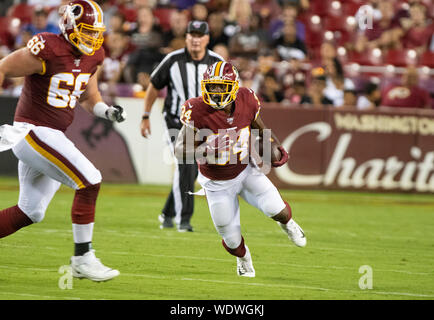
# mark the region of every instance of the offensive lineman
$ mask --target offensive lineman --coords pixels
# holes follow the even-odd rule
[[[16,109],[13,126],[5,125],[0,128],[0,151],[11,149],[19,160],[18,168],[20,187],[18,205],[0,211],[0,238],[5,237],[28,225],[42,221],[49,203],[62,183],[76,190],[71,212],[73,237],[75,245],[74,256],[70,257],[73,276],[98,281],[107,281],[119,275],[119,271],[105,266],[96,257],[91,245],[93,233],[96,200],[102,178],[100,173],[94,166],[74,145],[64,134],[73,119],[77,101],[86,110],[100,117],[119,122],[124,121],[126,116],[121,106],[107,106],[103,101],[98,89],[97,78],[97,70],[104,58],[104,51],[101,47],[105,28],[103,21],[103,13],[98,4],[90,0],[75,0],[60,8],[63,14],[58,22],[62,34],[43,33],[37,34],[28,42],[27,47],[17,50],[0,61],[0,87],[6,77],[25,77],[25,84]]]
[[[241,231],[238,195],[278,223],[295,245],[303,248],[306,244],[306,239],[303,231],[293,219],[289,204],[282,199],[277,189],[265,175],[252,165],[249,161],[251,128],[259,130],[259,136],[264,138],[265,126],[259,115],[260,103],[253,91],[239,86],[239,76],[237,70],[229,62],[217,62],[208,67],[201,82],[202,96],[187,100],[182,107],[181,121],[184,125],[179,133],[176,145],[175,154],[179,160],[195,158],[199,163],[199,173],[198,180],[205,192],[212,219],[216,229],[222,237],[222,244],[229,253],[237,257],[237,275],[248,277],[256,277],[249,249],[245,244]],[[288,155],[275,136],[271,132],[271,140],[280,151],[281,157],[272,163],[275,168],[287,163]],[[194,144],[190,139],[194,136]]]

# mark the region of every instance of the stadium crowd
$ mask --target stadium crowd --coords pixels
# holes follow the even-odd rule
[[[238,67],[243,86],[254,89],[261,101],[279,103],[283,106],[301,105],[318,108],[329,106],[348,109],[374,109],[379,106],[422,108],[434,109],[434,3],[429,0],[227,0],[97,0],[104,12],[104,18],[107,29],[105,45],[106,55],[99,77],[101,88],[113,95],[143,97],[152,71],[167,53],[183,47],[187,25],[190,20],[208,21],[210,31],[210,48]],[[25,45],[34,34],[41,32],[58,32],[58,7],[68,2],[64,0],[5,0],[0,5],[0,58],[12,51]],[[23,79],[8,79],[0,89],[2,95],[19,95]]]

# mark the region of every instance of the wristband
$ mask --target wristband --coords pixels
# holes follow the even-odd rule
[[[142,120],[147,119],[149,119],[150,113],[151,112],[145,111],[144,112],[144,113],[142,117]]]
[[[105,103],[101,101],[95,104],[93,108],[93,114],[99,117],[107,119],[107,117],[106,113],[109,108],[109,106]]]

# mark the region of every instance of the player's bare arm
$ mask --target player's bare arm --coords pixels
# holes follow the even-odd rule
[[[87,85],[86,89],[81,96],[79,101],[81,106],[90,113],[92,113],[102,118],[105,118],[112,121],[121,122],[126,119],[126,114],[122,107],[118,106],[112,106],[110,107],[106,104],[104,102],[98,88],[98,81],[97,83],[98,72],[95,72],[90,79]]]
[[[158,96],[159,90],[157,89],[150,83],[146,91],[146,94],[144,102],[145,107],[144,108],[144,114],[141,123],[141,133],[143,137],[148,138],[151,133],[150,121],[149,118],[152,107],[155,101]]]
[[[26,47],[15,51],[10,54],[4,58],[0,60],[0,87],[3,83],[3,82],[6,77],[21,77],[37,73],[44,73],[44,62],[30,53],[29,49]]]

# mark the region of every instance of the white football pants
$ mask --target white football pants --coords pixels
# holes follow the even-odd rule
[[[239,174],[236,178],[229,180],[221,180],[217,181],[208,179],[199,173],[198,181],[205,191],[211,216],[216,229],[229,248],[234,249],[240,245],[241,239],[240,211],[238,198],[238,194],[248,203],[261,211],[270,218],[281,212],[285,208],[285,204],[278,190],[264,174],[249,164],[244,171]]]
[[[40,127],[36,126],[18,143],[11,149],[19,160],[18,170],[20,187],[18,206],[34,223],[40,222],[44,218],[47,207],[62,183],[76,190],[84,188],[101,182],[101,174],[94,166],[75,146],[61,131],[45,127]],[[78,226],[73,224],[74,239],[76,243],[88,242],[93,228],[93,224]],[[84,229],[86,236],[81,235],[80,229]]]

